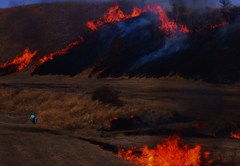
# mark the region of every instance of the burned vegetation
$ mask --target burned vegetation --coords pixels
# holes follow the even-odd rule
[[[31,57],[33,60],[24,66],[25,69],[30,64],[30,70],[33,75],[61,74],[73,76],[80,74],[88,69],[88,77],[119,77],[125,75],[132,77],[137,76],[158,77],[172,75],[179,75],[186,78],[197,79],[217,83],[232,83],[239,80],[239,62],[240,64],[238,42],[240,38],[239,30],[239,18],[240,8],[232,6],[225,6],[221,8],[204,8],[202,12],[197,11],[190,8],[173,6],[173,11],[165,11],[161,6],[155,5],[147,5],[144,7],[132,6],[132,11],[128,10],[124,11],[124,5],[114,5],[98,18],[86,21],[86,27],[89,31],[62,49],[48,54]],[[17,67],[12,68],[9,61],[9,65],[4,64],[0,66],[1,75],[18,72]]]

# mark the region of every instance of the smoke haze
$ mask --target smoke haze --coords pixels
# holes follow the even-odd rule
[[[40,3],[57,2],[68,2],[70,1],[62,0],[0,0],[0,8],[7,8],[17,6],[32,4],[36,3]],[[219,6],[219,1],[217,0],[170,0],[171,1],[176,1],[176,3],[183,3],[191,7],[196,7],[215,6]],[[169,4],[169,0],[144,0],[139,0],[139,2],[152,3],[159,3],[159,4],[164,6]],[[113,1],[114,2],[116,0],[71,0],[72,3],[72,1],[85,2],[109,2]],[[240,5],[240,1],[238,0],[233,0],[231,1],[233,5]],[[134,0],[136,1],[138,0]]]

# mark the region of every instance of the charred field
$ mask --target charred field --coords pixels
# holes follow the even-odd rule
[[[144,5],[137,3],[129,3],[125,2],[120,4],[108,3],[56,3],[32,5],[0,10],[0,33],[2,37],[0,41],[0,114],[0,165],[54,165],[105,165],[151,165],[155,166],[167,164],[171,166],[210,165],[240,165],[240,102],[240,66],[239,29],[240,8],[233,6],[218,8],[202,8],[201,12],[179,6],[168,8],[155,4]],[[37,125],[31,125],[28,118],[32,114],[37,115]],[[14,154],[13,159],[8,157]]]

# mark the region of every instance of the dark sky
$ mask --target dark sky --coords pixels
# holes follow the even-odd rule
[[[66,0],[0,0],[0,8],[5,8],[15,6],[27,4],[39,3],[43,2],[60,1],[68,1]],[[114,1],[112,0],[71,0],[74,1]],[[240,5],[240,0],[231,0],[232,4],[236,5]],[[218,0],[210,0],[216,5],[219,5]],[[202,1],[203,4],[207,2],[203,0]],[[192,1],[193,4],[195,0],[190,0],[188,1]],[[163,2],[165,1],[169,1],[167,0],[162,0]],[[144,0],[146,1],[148,0]]]

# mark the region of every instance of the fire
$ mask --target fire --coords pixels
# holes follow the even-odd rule
[[[230,136],[231,138],[240,139],[240,130],[236,130],[238,131],[232,132],[231,131]]]
[[[133,8],[133,10],[131,14],[126,14],[120,9],[118,4],[117,4],[112,7],[109,8],[108,12],[103,15],[100,19],[96,20],[88,21],[86,24],[87,27],[93,31],[95,31],[101,26],[108,23],[118,22],[123,20],[140,16],[143,11],[141,10],[143,9],[137,8],[138,7]]]
[[[109,122],[112,123],[112,121],[120,119],[118,117],[114,117],[110,119]]]
[[[186,25],[180,25],[180,31],[183,33],[189,33],[190,31]]]
[[[161,20],[161,24],[160,29],[166,33],[167,34],[175,34],[179,31],[183,33],[189,33],[189,28],[188,30],[187,26],[180,24],[178,24],[174,21],[170,21],[167,15],[164,10],[163,10],[161,6],[158,5],[154,6],[147,5],[146,9],[147,9],[148,12],[151,12],[157,14],[159,17],[160,22]]]
[[[79,37],[81,38],[77,41],[70,43],[69,45],[62,49],[55,52],[51,53],[48,55],[46,55],[40,59],[37,66],[39,66],[45,62],[51,60],[56,56],[61,56],[59,55],[67,54],[69,51],[71,49],[77,45],[81,44],[84,40],[83,37]]]
[[[98,29],[98,25],[95,24],[94,21],[88,21],[86,24],[87,27],[93,31],[96,31]]]
[[[26,49],[25,49],[21,57],[17,56],[10,62],[4,63],[4,64],[0,66],[0,68],[5,68],[11,66],[17,67],[16,68],[16,72],[20,71],[27,67],[32,61],[33,57],[37,54],[37,51],[31,52],[28,48]]]
[[[108,12],[103,15],[100,19],[93,21],[88,21],[86,24],[87,27],[93,31],[95,31],[101,26],[105,24],[110,23],[118,22],[123,20],[140,16],[142,13],[146,13],[147,12],[155,14],[159,16],[159,21],[160,19],[161,23],[160,29],[166,33],[167,34],[175,34],[179,31],[183,33],[187,33],[190,31],[189,30],[186,25],[178,24],[174,21],[170,21],[167,15],[160,5],[147,5],[144,10],[136,7],[134,7],[132,13],[130,14],[124,14],[124,12],[120,9],[118,4],[116,4],[116,5],[110,8],[109,8]]]
[[[187,145],[180,142],[180,137],[176,136],[172,136],[174,137],[170,137],[161,144],[158,144],[156,148],[152,149],[151,149],[146,146],[142,148],[138,149],[139,148],[133,148],[125,151],[125,150],[120,149],[118,152],[118,156],[119,156],[127,160],[132,162],[137,165],[142,166],[195,166],[199,166],[202,164],[201,159],[207,160],[207,157],[208,159],[210,153],[208,152],[201,153],[201,146],[197,145],[193,148],[191,148]],[[211,164],[211,161],[206,161],[206,164]]]
[[[224,21],[222,23],[216,24],[210,26],[211,29],[215,29],[229,24],[228,22]]]

